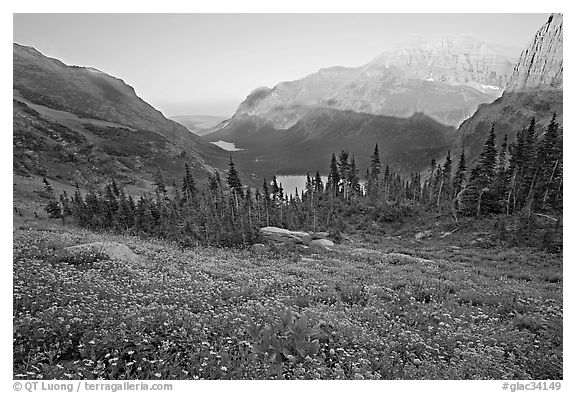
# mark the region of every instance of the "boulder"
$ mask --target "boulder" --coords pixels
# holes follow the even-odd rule
[[[89,252],[98,252],[107,255],[109,259],[127,262],[141,262],[141,257],[133,252],[130,248],[123,244],[115,242],[96,242],[92,243],[88,243],[64,248],[65,250],[72,253]]]
[[[260,233],[265,239],[276,242],[281,243],[310,244],[311,240],[311,236],[309,233],[296,231],[291,231],[283,228],[273,227],[264,227],[260,229]]]
[[[432,235],[432,231],[428,230],[425,231],[419,232],[415,235],[415,237],[418,241],[419,240],[431,237]]]
[[[257,253],[265,253],[268,249],[265,245],[260,243],[256,243],[251,246],[251,251]]]
[[[311,241],[311,245],[314,246],[330,250],[335,244],[331,241],[327,239],[317,239]]]

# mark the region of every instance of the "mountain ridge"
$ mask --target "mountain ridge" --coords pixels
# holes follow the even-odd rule
[[[162,113],[140,98],[133,88],[120,79],[90,67],[69,66],[57,59],[46,57],[34,48],[13,43],[13,114],[14,172],[18,174],[56,177],[86,185],[111,177],[118,177],[129,183],[145,186],[151,182],[155,171],[160,169],[177,179],[186,163],[190,164],[195,174],[203,178],[216,167],[225,168],[227,155],[225,151],[200,139],[181,125],[164,117]]]
[[[258,117],[245,116],[237,120],[234,129],[224,127],[202,138],[213,143],[220,140],[231,141],[239,148],[244,150],[235,152],[235,157],[251,158],[253,162],[252,170],[268,177],[275,174],[300,174],[317,170],[321,173],[327,173],[331,153],[345,150],[356,157],[356,162],[361,172],[368,166],[368,158],[374,149],[374,145],[378,142],[382,161],[405,174],[422,170],[429,164],[429,160],[440,154],[444,154],[450,146],[455,129],[440,123],[424,114],[416,113],[407,118],[362,113],[326,108],[307,108],[306,112],[299,121],[288,129],[277,129],[272,122],[267,122]]]
[[[276,128],[289,128],[299,120],[302,114],[292,111],[294,105],[302,106],[323,107],[379,115],[407,117],[416,112],[423,112],[435,119],[449,125],[457,126],[465,119],[471,116],[480,104],[492,101],[501,95],[505,80],[512,70],[513,64],[509,59],[478,40],[468,37],[459,39],[452,38],[445,42],[415,46],[405,45],[398,50],[385,52],[363,66],[355,67],[336,66],[323,68],[300,79],[281,82],[272,88],[262,87],[254,89],[240,105],[231,120],[231,125],[240,116],[247,114],[251,116],[256,115],[273,122]]]

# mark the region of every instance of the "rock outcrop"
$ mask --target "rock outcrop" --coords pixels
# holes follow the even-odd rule
[[[315,246],[321,248],[329,250],[331,250],[331,247],[334,247],[335,244],[330,240],[326,239],[316,239],[311,241],[311,246]]]
[[[520,49],[484,43],[469,35],[461,36],[446,36],[436,41],[427,40],[423,37],[416,37],[398,46],[394,51],[386,52],[371,62],[369,66],[392,65],[399,67],[410,77],[438,81],[452,85],[467,85],[494,97],[500,96],[511,74]]]
[[[480,106],[474,115],[463,123],[458,129],[452,151],[466,150],[469,162],[474,160],[480,153],[489,131],[493,124],[498,146],[502,142],[504,135],[508,135],[509,140],[513,140],[517,131],[529,125],[531,118],[535,118],[537,132],[542,134],[555,112],[562,133],[563,117],[563,42],[562,31],[563,17],[559,14],[551,14],[526,48],[521,54],[503,95],[492,103]]]
[[[540,89],[563,89],[563,14],[551,14],[544,25],[538,30],[531,43],[522,53],[515,67],[511,77],[507,85],[507,90],[511,91],[513,90],[537,88]]]
[[[65,248],[66,251],[71,253],[92,252],[105,254],[110,259],[119,261],[136,263],[141,261],[141,257],[133,252],[130,248],[123,244],[116,242],[93,242],[69,247]]]
[[[306,245],[310,244],[311,240],[310,234],[306,232],[292,231],[282,228],[268,226],[270,227],[266,227],[260,228],[260,234],[266,239],[270,241],[281,243],[287,243],[302,244]]]

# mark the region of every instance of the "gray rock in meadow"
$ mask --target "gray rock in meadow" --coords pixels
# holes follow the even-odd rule
[[[296,231],[292,231],[282,228],[268,226],[270,227],[266,227],[260,228],[260,234],[267,240],[276,242],[281,243],[310,244],[311,240],[311,236],[309,233]]]
[[[88,243],[64,248],[66,251],[74,253],[87,252],[98,252],[107,255],[110,259],[128,262],[141,262],[141,257],[133,252],[130,248],[123,244],[115,242],[96,242],[92,243]]]
[[[260,243],[256,243],[251,246],[251,251],[257,253],[265,253],[268,249],[265,245]]]
[[[335,245],[331,240],[325,239],[314,239],[316,240],[312,240],[311,245],[314,246],[328,248],[332,247]]]
[[[415,237],[418,240],[420,240],[431,237],[432,233],[432,231],[428,230],[424,231],[423,231],[416,234]]]
[[[312,240],[321,239],[326,239],[328,236],[328,232],[310,232]]]

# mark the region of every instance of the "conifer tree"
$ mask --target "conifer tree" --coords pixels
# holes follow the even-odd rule
[[[166,186],[161,172],[159,167],[157,167],[157,170],[155,174],[154,181],[156,187],[156,191],[161,194],[165,195],[167,192]]]
[[[497,154],[495,146],[495,134],[493,125],[490,131],[479,158],[475,166],[471,172],[469,182],[463,197],[463,210],[469,214],[475,215],[478,217],[483,213],[491,213],[497,211],[497,201],[494,184],[496,172],[496,160]]]
[[[497,162],[495,190],[499,210],[509,215],[510,207],[508,203],[510,175],[508,159],[508,144],[507,135],[505,135],[502,143]]]
[[[264,177],[263,186],[263,203],[265,211],[266,225],[266,226],[270,226],[270,193],[267,180]]]
[[[441,199],[450,199],[452,195],[452,163],[451,154],[450,150],[448,150],[442,170],[442,176],[439,194],[438,205]]]
[[[557,207],[557,204],[555,203],[557,190],[562,180],[562,146],[559,138],[558,131],[559,126],[556,120],[556,114],[555,112],[543,136],[538,149],[537,165],[541,170],[541,175],[535,191],[535,195],[538,208],[543,207]]]
[[[327,186],[333,196],[338,195],[340,178],[337,161],[334,152],[331,159],[330,168],[328,179]]]
[[[320,175],[318,171],[316,171],[316,173],[314,181],[314,188],[317,194],[317,195],[321,195],[324,191],[324,187],[321,176]]]
[[[533,117],[525,134],[524,143],[524,155],[522,165],[523,169],[522,171],[520,197],[521,203],[525,204],[528,196],[533,190],[537,179],[536,178],[540,169],[537,165],[537,138],[535,126],[535,120]]]
[[[339,162],[337,163],[338,167],[339,174],[339,178],[341,181],[342,195],[345,200],[348,200],[350,188],[349,179],[350,164],[348,161],[349,153],[343,150],[339,153]]]
[[[51,199],[54,198],[54,192],[50,182],[45,178],[47,177],[43,177],[44,191],[46,197]]]
[[[367,193],[369,197],[373,200],[378,195],[379,191],[379,178],[381,167],[379,152],[378,147],[376,143],[374,151],[370,159],[370,168],[369,175],[367,181]]]
[[[348,180],[349,185],[351,194],[352,196],[356,196],[361,194],[361,188],[359,179],[358,174],[358,170],[356,166],[355,159],[353,155],[350,165]]]
[[[182,199],[184,203],[196,203],[196,196],[197,192],[195,182],[190,170],[188,164],[185,164],[185,173],[182,184]]]
[[[230,156],[229,168],[227,180],[230,190],[238,196],[242,197],[243,193],[242,184],[238,173],[236,169],[233,161],[231,155]]]
[[[454,177],[453,184],[453,199],[463,190],[466,177],[467,169],[465,156],[464,149],[462,150]]]

